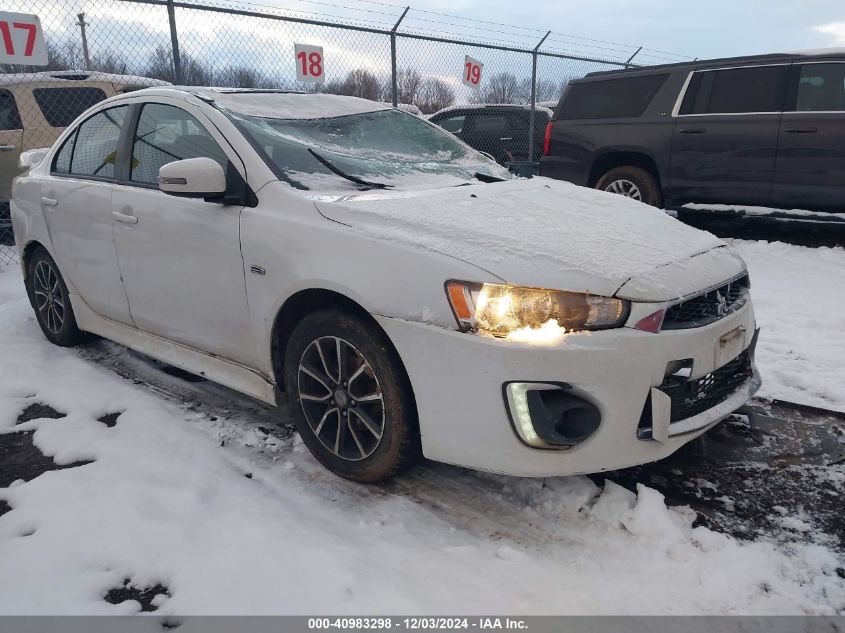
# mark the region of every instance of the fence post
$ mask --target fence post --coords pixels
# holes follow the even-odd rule
[[[552,31],[548,31],[534,48],[532,52],[532,70],[531,93],[529,133],[529,139],[528,158],[529,162],[534,162],[535,135],[536,92],[537,80],[537,65],[539,50],[542,45]]]
[[[641,45],[627,60],[625,63],[625,68],[630,68],[631,62],[637,54],[641,51],[643,47]]]
[[[391,43],[391,81],[392,103],[393,107],[397,107],[398,103],[398,85],[397,62],[396,39],[396,32],[400,24],[409,10],[410,6],[406,6],[404,10],[395,24],[390,33]]]
[[[171,39],[172,55],[175,79],[175,83],[179,85],[183,83],[183,79],[181,61],[175,17],[174,0],[167,0],[167,10],[168,14]]]
[[[89,71],[91,70],[91,66],[86,31],[86,27],[88,24],[85,20],[85,12],[78,13],[78,26],[80,27],[82,44],[84,70]]]

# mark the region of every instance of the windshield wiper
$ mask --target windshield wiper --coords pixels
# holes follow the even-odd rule
[[[487,183],[504,182],[506,179],[479,172],[474,172],[473,177],[482,182]]]
[[[352,182],[367,188],[377,188],[382,189],[391,187],[391,185],[364,180],[352,175],[346,173],[316,152],[316,151],[308,147],[308,152],[318,161],[333,173]]]

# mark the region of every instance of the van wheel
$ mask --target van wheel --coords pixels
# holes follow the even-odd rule
[[[30,302],[34,308],[39,325],[46,338],[56,345],[66,347],[73,346],[83,341],[83,333],[78,329],[66,285],[54,260],[44,248],[38,247],[32,255],[27,268],[26,287]]]
[[[627,166],[621,166],[613,169],[604,174],[595,184],[595,188],[607,192],[625,196],[655,207],[661,207],[663,202],[660,186],[656,178],[648,171],[639,167]]]
[[[325,310],[308,315],[296,326],[287,344],[284,366],[285,386],[298,432],[311,453],[327,468],[339,476],[361,482],[371,483],[388,479],[415,461],[419,453],[416,410],[409,382],[400,361],[385,334],[372,323],[356,315],[336,310]]]

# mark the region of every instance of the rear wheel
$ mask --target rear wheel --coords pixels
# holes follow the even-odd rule
[[[652,206],[661,207],[663,202],[661,190],[657,179],[648,171],[639,167],[623,166],[612,169],[603,175],[596,183],[595,188],[608,192],[628,197]]]
[[[83,335],[77,326],[66,285],[54,260],[44,248],[38,246],[28,262],[26,286],[30,301],[35,311],[38,322],[45,336],[54,344],[66,347],[75,345],[83,341]]]
[[[287,345],[284,370],[286,391],[289,395],[295,423],[302,439],[314,456],[327,468],[342,477],[363,482],[375,482],[389,478],[413,462],[419,454],[416,413],[410,386],[399,359],[386,337],[372,322],[351,313],[329,310],[308,315],[296,326]]]

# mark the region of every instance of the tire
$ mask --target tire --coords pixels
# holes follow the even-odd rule
[[[66,347],[77,345],[84,339],[83,334],[78,328],[70,301],[67,287],[54,260],[43,247],[37,247],[30,258],[27,269],[26,287],[30,302],[34,309],[39,326],[47,339],[55,345]]]
[[[658,181],[650,172],[639,167],[627,166],[613,168],[598,179],[595,185],[596,189],[633,198],[651,206],[661,207],[663,203],[662,192]]]
[[[416,461],[420,452],[416,409],[409,381],[398,356],[384,333],[370,321],[351,313],[335,310],[324,310],[305,316],[293,330],[287,345],[284,362],[285,385],[297,429],[305,444],[321,464],[339,476],[359,482],[372,483],[388,479]],[[339,354],[344,360],[338,364]]]

